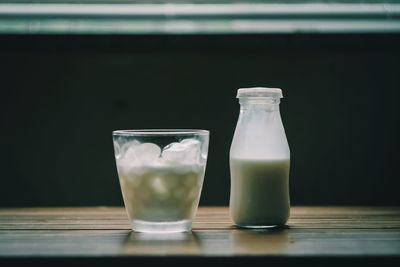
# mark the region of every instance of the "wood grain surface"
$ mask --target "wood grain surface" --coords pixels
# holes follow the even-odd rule
[[[323,258],[352,258],[379,257],[400,258],[400,207],[293,207],[287,227],[276,230],[245,230],[233,227],[227,207],[200,207],[191,233],[151,235],[132,232],[124,209],[119,207],[89,207],[87,208],[20,208],[0,209],[0,261],[21,258],[27,259],[88,258],[127,257],[131,259],[143,257],[196,257],[200,258],[215,257],[239,257],[288,258],[292,257]]]

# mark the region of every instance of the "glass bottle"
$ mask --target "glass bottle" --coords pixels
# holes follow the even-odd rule
[[[289,184],[290,152],[279,110],[279,104],[283,94],[280,88],[243,88],[238,90],[237,95],[240,105],[240,112],[230,151],[231,192],[230,199],[230,214],[235,224],[240,227],[251,228],[268,228],[284,225],[288,220],[290,211]]]

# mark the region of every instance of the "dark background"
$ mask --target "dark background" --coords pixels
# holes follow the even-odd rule
[[[211,130],[208,165],[201,200],[201,205],[227,205],[229,197],[229,148],[240,108],[235,97],[237,88],[253,86],[282,87],[284,96],[280,107],[291,150],[292,161],[290,181],[291,199],[293,205],[400,205],[398,162],[399,141],[400,59],[400,36],[380,34],[348,35],[300,35],[171,36],[0,36],[0,71],[1,161],[0,206],[123,205],[114,161],[111,132],[116,129],[163,128],[198,128]]]

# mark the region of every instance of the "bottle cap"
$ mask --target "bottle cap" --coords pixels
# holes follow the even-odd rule
[[[256,87],[255,87],[250,87],[252,88],[242,88],[238,89],[237,94],[237,98],[246,97],[264,97],[277,98],[281,98],[283,97],[282,92],[283,91],[279,88]]]

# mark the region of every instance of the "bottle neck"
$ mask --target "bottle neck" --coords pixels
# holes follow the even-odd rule
[[[243,98],[239,98],[240,107],[240,111],[243,112],[247,110],[251,110],[256,109],[268,111],[279,111],[280,98],[260,97],[241,97]]]

